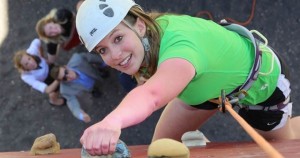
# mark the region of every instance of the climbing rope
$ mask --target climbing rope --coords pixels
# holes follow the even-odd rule
[[[241,22],[228,17],[226,18],[224,18],[227,22],[234,23],[244,26],[248,25],[250,23],[254,16],[255,7],[256,3],[256,0],[253,0],[252,3],[251,12],[248,18],[245,22]],[[196,13],[197,18],[198,17],[201,17],[206,15],[210,20],[214,20],[213,16],[212,15],[209,11],[200,11]]]
[[[243,128],[251,137],[270,157],[275,158],[283,158],[283,156],[269,143],[258,133],[238,114],[234,111],[232,107],[233,107],[231,102],[237,102],[238,100],[234,99],[230,101],[226,98],[224,89],[223,91],[222,89],[221,96],[218,100],[210,100],[211,102],[219,104],[220,111],[224,113],[226,109],[233,117]]]

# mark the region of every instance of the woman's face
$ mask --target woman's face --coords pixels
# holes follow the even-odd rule
[[[144,57],[144,49],[142,44],[140,38],[144,36],[146,28],[144,22],[138,19],[136,23],[133,27],[136,31],[138,35],[126,25],[122,22],[114,29],[101,41],[97,44],[94,50],[99,54],[100,54],[105,63],[111,67],[127,74],[132,75],[136,73],[139,69],[143,61]]]
[[[48,23],[44,26],[44,31],[46,35],[46,36],[51,37],[57,36],[58,35],[62,33],[62,29],[60,25],[52,22]]]
[[[32,56],[26,54],[24,55],[23,55],[20,62],[23,68],[27,71],[33,70],[37,68],[38,64],[37,66],[37,63]]]

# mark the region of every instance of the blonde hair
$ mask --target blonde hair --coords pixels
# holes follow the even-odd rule
[[[133,6],[129,11],[124,20],[130,24],[130,25],[134,25],[138,17],[139,18],[145,22],[147,29],[146,34],[145,36],[149,39],[150,47],[150,51],[145,53],[145,57],[143,58],[146,58],[147,54],[149,59],[148,63],[144,63],[148,61],[145,59],[144,60],[139,70],[136,74],[134,74],[135,77],[138,82],[141,78],[148,79],[156,72],[157,68],[158,60],[158,56],[160,45],[161,36],[160,38],[161,31],[160,27],[156,21],[154,20],[163,14],[157,12],[148,14],[143,11],[139,6]],[[146,67],[142,66],[146,64]]]
[[[62,24],[66,23],[66,20],[62,22],[59,22],[56,17],[57,9],[52,9],[49,13],[38,21],[35,28],[37,33],[41,40],[42,40],[47,43],[51,42],[54,43],[61,43],[65,41],[67,39],[61,35],[62,34],[56,36],[50,37],[48,37],[45,33],[44,29],[45,25],[52,22],[55,23]]]
[[[21,73],[25,71],[26,71],[22,64],[21,63],[22,58],[24,55],[28,55],[26,51],[24,50],[18,50],[20,51],[16,52],[13,58],[14,65],[17,70]]]

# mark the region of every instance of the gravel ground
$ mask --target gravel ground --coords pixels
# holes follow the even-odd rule
[[[0,114],[0,152],[9,151],[30,150],[32,143],[36,137],[52,132],[57,136],[62,148],[80,148],[79,139],[84,129],[100,120],[115,107],[125,94],[121,86],[119,85],[116,72],[112,69],[110,77],[104,80],[101,88],[104,94],[99,98],[92,98],[88,94],[81,98],[83,108],[90,114],[93,120],[92,123],[86,124],[79,121],[72,116],[67,107],[55,108],[48,105],[47,97],[32,89],[22,82],[17,71],[14,68],[12,62],[13,53],[18,50],[27,48],[33,38],[37,37],[34,28],[37,20],[43,16],[51,9],[57,7],[64,7],[74,10],[76,0],[0,0],[0,68],[0,103],[1,107]],[[275,48],[286,60],[290,69],[292,76],[292,98],[295,103],[299,103],[299,84],[298,79],[300,74],[299,69],[299,43],[300,35],[299,25],[300,21],[299,14],[300,1],[296,0],[282,1],[284,0],[260,0],[256,4],[254,17],[247,28],[258,30],[266,36],[269,40],[269,44]],[[229,17],[242,21],[246,21],[250,13],[252,1],[246,0],[216,0],[212,1],[204,0],[136,0],[136,2],[142,5],[145,10],[156,10],[195,15],[200,11],[206,10],[212,13],[216,22],[223,18]],[[250,140],[250,138],[228,113],[224,115],[219,113],[209,120],[201,129],[208,138],[212,141],[243,141]],[[151,139],[155,124],[159,116],[161,111],[157,111],[143,123],[123,130],[121,137],[128,145],[149,144]],[[81,46],[69,52],[61,52],[58,63],[62,64],[66,63],[72,52],[85,51]],[[300,115],[300,107],[294,104],[294,115]]]

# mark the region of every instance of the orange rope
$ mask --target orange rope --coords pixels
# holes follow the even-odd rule
[[[244,22],[240,22],[231,18],[223,18],[229,22],[234,23],[245,26],[249,24],[253,18],[254,16],[255,7],[256,3],[256,0],[253,0],[252,3],[251,12],[249,16],[248,20],[247,20]],[[203,15],[207,15],[209,19],[213,20],[213,16],[212,15],[209,11],[199,11],[196,15],[197,17],[201,17]]]
[[[254,12],[256,3],[256,0],[253,0],[252,5],[251,12],[249,17],[247,21],[243,22],[240,22],[235,20],[231,18],[225,18],[225,20],[228,20],[226,21],[234,23],[245,26],[249,24],[250,23],[254,16]]]
[[[259,134],[240,116],[234,111],[231,104],[227,101],[225,103],[225,107],[229,112],[237,121],[244,129],[252,138],[270,157],[279,158],[283,158],[283,156],[272,146]]]
[[[207,15],[209,19],[213,20],[213,18],[212,14],[208,11],[199,11],[196,15],[197,17],[201,17],[203,15]]]

